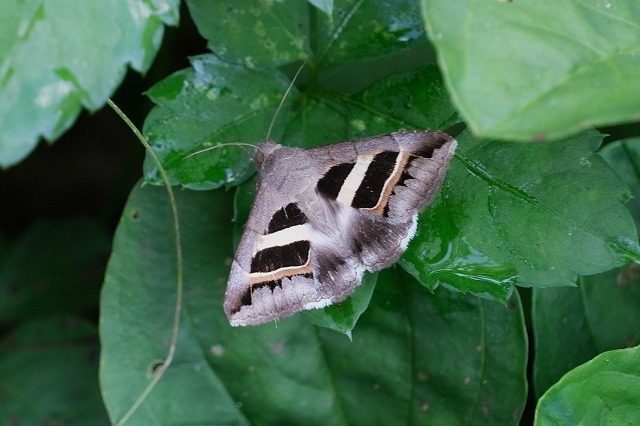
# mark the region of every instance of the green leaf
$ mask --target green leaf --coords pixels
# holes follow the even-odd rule
[[[534,368],[534,382],[537,395],[541,395],[563,375],[573,368],[603,351],[634,346],[640,343],[640,281],[637,264],[630,264],[604,273],[578,278],[578,288],[534,289],[532,315],[536,345]],[[622,178],[634,197],[627,204],[637,222],[640,215],[640,184],[637,166],[640,162],[640,139],[629,139],[608,144],[598,152]]]
[[[95,325],[81,319],[67,316],[55,315],[27,322],[6,334],[0,344],[0,415],[4,423],[19,424],[79,424],[104,425],[109,424],[98,387],[97,372],[98,337]]]
[[[414,2],[402,2],[402,14],[390,15],[387,2],[341,2],[334,10],[334,19],[318,13],[305,2],[266,2],[249,8],[233,7],[214,2],[190,1],[189,6],[202,34],[208,38],[217,55],[230,61],[244,63],[248,68],[228,64],[211,55],[202,55],[192,60],[192,68],[175,73],[152,88],[148,93],[156,106],[145,122],[144,132],[157,153],[173,184],[178,184],[194,189],[209,189],[244,181],[253,170],[245,153],[235,145],[185,158],[189,154],[226,142],[256,143],[263,140],[287,86],[280,72],[266,67],[296,61],[303,54],[290,51],[300,45],[292,40],[314,40],[314,47],[304,57],[309,56],[308,63],[297,83],[303,90],[290,92],[270,137],[279,142],[294,146],[310,146],[374,134],[384,127],[387,131],[408,128],[437,128],[455,123],[456,116],[435,66],[395,75],[398,70],[411,69],[427,62],[415,50],[410,59],[402,57],[409,48],[416,49],[427,40]],[[392,67],[376,66],[378,76],[361,73],[373,53],[383,56]],[[148,159],[145,165],[145,180],[154,183],[159,182],[154,165]],[[268,36],[255,38],[256,27],[266,25],[264,19],[276,21],[269,26]],[[335,68],[334,63],[345,62],[346,51],[352,52],[349,61],[359,61],[341,71]],[[366,88],[361,94],[350,97],[337,88],[346,85],[350,93]],[[386,101],[395,90],[403,95],[396,101]],[[388,75],[392,77],[367,88],[370,82]],[[371,35],[386,41],[372,45]],[[400,61],[389,61],[392,55],[400,55]],[[366,120],[371,120],[370,129],[362,127]],[[297,106],[289,118],[288,113],[292,104]],[[273,57],[275,48],[283,58]],[[312,20],[313,25],[297,23]],[[339,34],[341,43],[333,43]],[[353,56],[354,51],[360,51],[360,57]],[[254,70],[254,62],[262,66]],[[425,119],[424,114],[435,116]],[[377,25],[371,27],[372,18]]]
[[[349,130],[347,138],[351,139],[412,129],[445,129],[459,122],[458,114],[452,106],[440,74],[436,66],[427,66],[415,70],[391,75],[374,83],[358,94],[343,100],[347,108]]]
[[[147,94],[157,105],[146,118],[144,132],[166,171],[172,184],[180,184],[193,189],[213,189],[232,182],[242,182],[255,172],[249,157],[253,152],[244,152],[244,147],[228,146],[185,158],[189,154],[208,148],[222,142],[240,142],[256,144],[267,136],[269,122],[287,86],[287,82],[281,75],[259,70],[250,70],[223,62],[212,55],[202,55],[191,59],[192,68],[175,73],[154,86]],[[145,177],[151,183],[161,183],[155,164],[148,157],[145,163]],[[282,122],[273,131],[272,136],[278,138],[282,133]],[[286,115],[289,104],[281,112]]]
[[[172,219],[166,192],[163,188],[135,188],[126,206],[115,236],[113,253],[107,269],[101,300],[101,355],[100,380],[106,406],[113,423],[121,419],[153,377],[153,373],[165,358],[171,336],[177,294],[175,250]],[[191,328],[200,320],[202,311],[191,312],[190,303],[205,303],[209,309],[217,309],[222,314],[222,298],[218,303],[203,294],[217,288],[222,296],[225,276],[228,272],[230,240],[230,195],[222,192],[200,193],[185,191],[177,194],[182,222],[185,266],[186,301],[181,318],[182,323],[173,368],[169,369],[146,403],[131,420],[131,424],[165,423],[213,423],[204,419],[217,419],[216,423],[244,423],[234,403],[208,365],[206,359],[215,349],[215,340],[196,342]],[[217,331],[223,322],[221,316],[217,321],[201,325]],[[198,270],[202,268],[209,269],[207,275]]]
[[[564,374],[597,354],[607,350],[634,346],[640,343],[640,281],[637,264],[632,264],[603,273],[579,278],[578,288],[554,289],[534,289],[532,315],[536,343],[536,352],[534,366],[534,381],[537,394],[541,395]],[[628,204],[636,219],[640,211],[638,203],[640,188],[637,171],[639,139],[631,139],[608,144],[600,152],[610,166],[616,170],[630,188],[634,197]]]
[[[232,424],[295,424],[448,423],[484,423],[517,424],[526,396],[526,339],[519,300],[515,295],[511,307],[441,289],[432,295],[401,270],[391,268],[379,274],[376,293],[352,333],[353,342],[339,333],[312,325],[298,315],[260,326],[231,328],[222,309],[232,250],[229,194],[219,191],[202,192],[182,191],[176,194],[181,218],[185,266],[185,287],[179,339],[173,363],[131,418],[131,424],[167,423]],[[101,384],[112,422],[121,418],[151,379],[150,371],[166,357],[176,299],[174,255],[171,216],[164,189],[148,186],[134,190],[117,231],[102,297],[101,326],[102,355]]]
[[[638,258],[637,235],[624,204],[631,194],[595,152],[602,137],[592,130],[557,143],[517,144],[475,139],[466,134],[459,138],[459,149],[441,194],[421,216],[418,233],[400,264],[421,282],[398,268],[379,272],[374,293],[362,285],[351,300],[326,311],[308,312],[257,327],[231,329],[221,307],[235,240],[239,239],[255,190],[247,155],[237,147],[226,147],[185,159],[186,155],[221,142],[255,143],[263,139],[287,84],[282,75],[292,76],[300,56],[309,58],[272,131],[275,140],[289,146],[306,147],[406,129],[437,129],[454,125],[458,120],[436,67],[425,65],[432,59],[413,4],[394,15],[380,2],[336,2],[332,18],[300,1],[287,10],[279,3],[263,3],[253,9],[237,7],[195,18],[202,33],[218,34],[228,17],[256,22],[293,14],[297,19],[276,23],[265,38],[256,39],[254,26],[230,25],[241,33],[228,36],[210,35],[209,43],[223,59],[244,64],[244,68],[207,55],[195,58],[190,69],[180,71],[153,88],[150,93],[157,105],[145,124],[145,131],[159,151],[173,183],[198,189],[240,184],[234,199],[234,228],[230,227],[230,193],[181,191],[177,196],[183,231],[185,284],[179,340],[173,363],[130,420],[134,423],[255,423],[278,424],[465,423],[518,424],[525,399],[527,346],[520,302],[512,284],[533,286],[573,284],[578,274],[599,272]],[[104,343],[102,381],[111,420],[120,419],[152,380],[153,371],[167,355],[176,297],[175,263],[170,212],[162,190],[148,187],[135,189],[120,226],[103,293],[102,338]],[[277,55],[290,49],[286,40],[309,40],[294,55]],[[438,284],[498,300],[504,304],[438,288]],[[210,5],[196,1],[189,5],[193,14],[208,13]],[[147,179],[157,184],[154,168],[147,164]],[[257,110],[250,105],[256,99],[266,100]],[[260,14],[259,20],[247,17],[252,10]],[[396,27],[391,22],[402,15]],[[333,330],[351,335],[351,340]]]
[[[640,81],[637,77],[640,66],[640,27],[636,24],[640,12],[640,3],[620,1],[596,2],[585,0],[561,1],[550,0],[513,2],[488,0],[474,1],[422,0],[423,12],[431,40],[435,44],[448,87],[459,111],[474,132],[484,137],[521,140],[558,139],[592,126],[636,120],[640,113],[640,104],[636,95],[640,90]]]
[[[419,5],[415,0],[398,0],[391,2],[380,0],[344,0],[335,2],[332,17],[317,15],[317,40],[313,50],[316,58],[330,73],[333,66],[342,64],[346,67],[355,62],[359,79],[366,79],[369,72],[391,74],[390,70],[400,71],[397,66],[412,60],[407,56],[402,55],[407,51],[413,51],[414,55],[420,56],[429,50],[423,24],[420,18]],[[400,61],[390,60],[390,55],[399,55]],[[423,65],[418,61],[417,65]]]
[[[634,223],[623,203],[631,197],[628,189],[599,156],[592,154],[602,139],[597,132],[591,130],[561,142],[532,144],[517,144],[504,142],[476,140],[465,134],[458,138],[460,145],[439,198],[422,216],[431,219],[419,221],[418,236],[410,245],[401,263],[431,289],[440,281],[466,291],[503,300],[508,296],[510,283],[534,287],[574,285],[577,275],[598,273],[637,259],[639,251]]]
[[[640,229],[640,138],[622,139],[608,144],[601,149],[599,153],[624,181],[631,191],[633,197],[628,201],[627,206],[635,221],[637,229]]]
[[[380,0],[375,0],[314,1],[312,6],[303,1],[260,2],[252,5],[240,4],[231,6],[225,3],[202,0],[188,0],[187,4],[200,33],[208,42],[209,48],[225,60],[251,68],[260,67],[274,67],[312,58],[314,63],[311,68],[327,68],[331,65],[352,63],[356,61],[366,61],[370,64],[373,57],[385,58],[377,63],[376,68],[398,69],[398,64],[388,60],[389,55],[396,54],[418,47],[426,51],[426,38],[417,3],[412,0],[401,0],[391,3]],[[411,60],[418,65],[409,55],[403,61]],[[362,64],[357,67],[362,72]]]
[[[352,331],[363,312],[367,309],[374,290],[377,279],[377,273],[375,274],[365,274],[361,284],[356,288],[354,292],[343,301],[339,303],[330,305],[322,309],[315,309],[307,311],[303,311],[303,315],[306,320],[321,327],[323,327],[346,334],[351,339],[352,335]]]
[[[534,381],[536,393],[541,395],[567,372],[603,351],[634,346],[640,343],[640,280],[638,274],[638,265],[632,264],[603,273],[579,278],[578,288],[535,288],[533,294],[532,315],[536,345],[534,368]]]
[[[88,218],[78,217],[59,221],[42,221],[35,224],[24,233],[6,252],[0,265],[0,324],[6,324],[12,321],[27,319],[56,312],[83,311],[95,309],[103,276],[104,266],[111,247],[109,236],[100,224]],[[71,237],[74,244],[69,244]]]
[[[607,352],[571,371],[546,393],[539,401],[536,413],[536,425],[599,424],[638,424],[640,420],[640,408],[638,404],[640,397],[640,347]]]
[[[69,2],[62,0],[5,1],[0,3],[0,26],[3,30],[0,38],[0,167],[7,167],[17,163],[33,150],[41,136],[52,142],[72,125],[83,107],[93,111],[99,109],[123,79],[127,65],[140,72],[147,71],[159,47],[163,32],[163,24],[175,24],[178,19],[178,2],[174,0],[133,0],[125,2]]]
[[[567,372],[597,355],[600,351],[592,333],[592,328],[599,325],[591,323],[586,311],[587,307],[581,299],[583,286],[579,289],[574,287],[560,288],[537,288],[533,290],[532,309],[532,317],[535,346],[535,355],[533,377],[535,391],[538,398]],[[603,289],[603,298],[606,299],[606,294],[612,283]]]
[[[237,4],[204,0],[187,0],[188,7],[201,35],[208,40],[209,48],[228,61],[244,65],[248,68],[275,66],[305,59],[310,55],[309,39],[304,36],[309,30],[309,4],[304,1],[269,1]]]

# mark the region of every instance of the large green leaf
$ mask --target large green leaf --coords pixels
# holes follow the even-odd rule
[[[603,351],[637,345],[640,341],[640,280],[638,274],[638,267],[635,263],[599,274],[582,277],[578,280],[578,288],[534,289],[532,315],[536,345],[534,368],[534,383],[537,394],[541,395],[563,375],[573,368]],[[620,141],[606,145],[600,152],[605,159],[622,177],[631,190],[634,198],[628,204],[637,221],[639,214],[640,182],[638,172],[640,139]]]
[[[623,203],[631,197],[628,189],[600,157],[592,153],[600,144],[601,136],[593,130],[563,141],[534,144],[518,144],[496,141],[476,140],[465,134],[458,138],[460,145],[439,198],[422,216],[419,226],[419,235],[410,245],[401,263],[430,288],[441,282],[467,291],[501,300],[508,298],[511,283],[537,287],[574,285],[577,275],[598,273],[638,258],[639,251],[634,223]]]
[[[277,65],[307,58],[310,50],[308,38],[303,36],[309,31],[309,4],[304,1],[240,3],[236,4],[218,1],[200,0],[187,0],[187,4],[200,33],[208,42],[210,49],[229,61],[245,65],[249,68]]]
[[[640,347],[606,352],[567,374],[540,399],[536,412],[536,425],[599,424],[632,425],[640,423],[640,407],[637,403],[640,399]]]
[[[177,299],[175,245],[169,204],[164,189],[148,187],[144,190],[136,187],[127,203],[115,237],[113,253],[108,266],[101,298],[101,354],[100,381],[107,409],[113,422],[121,419],[151,379],[159,361],[165,357],[171,337],[174,311]],[[215,348],[215,342],[196,342],[192,328],[199,320],[186,305],[181,318],[182,323],[174,365],[146,403],[132,420],[132,424],[165,423],[211,423],[212,417],[218,424],[242,423],[237,408],[220,381],[206,365],[206,358]],[[178,193],[183,227],[187,304],[197,300],[209,303],[209,309],[221,308],[203,292],[224,287],[223,275],[227,270],[229,245],[230,195],[220,192],[213,194]],[[208,321],[202,325],[215,330],[221,325]],[[198,269],[211,267],[209,276],[204,276]]]
[[[164,24],[175,24],[178,19],[178,0],[159,0],[103,1],[27,0],[0,2],[0,26],[3,30],[0,35],[0,167],[6,167],[21,161],[35,146],[41,136],[52,142],[73,123],[83,107],[93,111],[99,109],[120,83],[128,65],[142,73],[148,69],[160,45]]]
[[[496,1],[491,0],[422,0],[423,12],[431,40],[435,44],[448,87],[461,114],[474,132],[485,137],[526,140],[564,137],[592,125],[600,125],[636,120],[640,114],[638,70],[640,66],[640,3],[635,1],[547,0]]]
[[[319,14],[317,21],[317,36],[314,52],[324,67],[331,67],[340,64],[357,63],[362,76],[370,72],[375,72],[375,68],[388,69],[394,66],[394,61],[390,60],[389,55],[401,55],[406,51],[412,52],[408,56],[416,54],[416,50],[421,54],[425,53],[423,46],[427,41],[419,10],[419,4],[414,0],[398,0],[391,2],[380,0],[365,1],[359,0],[344,0],[335,2],[331,19]],[[409,58],[401,56],[400,65]],[[378,61],[377,58],[385,58]]]
[[[243,64],[249,68],[281,65],[314,57],[313,68],[325,68],[332,65],[357,61],[371,61],[373,57],[382,57],[426,44],[426,40],[417,2],[413,0],[399,0],[392,2],[377,0],[340,0],[335,2],[330,13],[320,13],[305,1],[267,1],[249,5],[244,3],[233,5],[224,2],[201,0],[188,0],[187,5],[202,36],[208,40],[209,47],[221,57],[234,63]],[[387,67],[393,66],[393,62],[387,60]]]
[[[517,424],[526,396],[525,370],[527,346],[519,300],[515,296],[509,308],[496,303],[440,289],[432,295],[399,269],[389,269],[379,274],[376,292],[349,339],[339,333],[312,325],[300,315],[257,327],[231,328],[221,308],[232,249],[230,194],[219,191],[205,192],[180,191],[177,196],[182,228],[185,268],[185,284],[181,327],[173,364],[130,419],[130,424],[325,424],[430,423]],[[164,189],[147,186],[134,189],[118,228],[102,297],[101,328],[101,386],[112,422],[121,418],[151,379],[152,371],[167,354],[176,299],[176,274],[170,210]]]
[[[3,424],[47,424],[108,425],[108,419],[102,402],[98,385],[97,374],[98,337],[95,325],[81,319],[68,316],[52,315],[24,323],[4,336],[0,346],[0,416]]]
[[[255,143],[264,139],[267,134],[270,120],[287,87],[287,81],[281,74],[249,69],[223,62],[212,55],[202,55],[191,59],[192,68],[175,73],[154,86],[147,94],[157,105],[146,118],[144,132],[161,162],[172,184],[180,184],[193,189],[208,189],[220,187],[225,184],[241,182],[254,172],[250,159],[254,151],[250,148],[248,153],[238,146],[229,146],[186,158],[187,155],[213,146],[218,143],[233,142]],[[156,166],[148,157],[145,166],[145,177],[152,183],[160,183]],[[280,121],[271,136],[281,138],[284,121]],[[288,108],[284,108],[281,113],[286,116]]]

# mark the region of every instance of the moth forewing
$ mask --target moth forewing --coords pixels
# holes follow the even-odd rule
[[[441,185],[456,147],[456,140],[439,131],[413,131],[382,135],[364,139],[306,149],[292,148],[269,142],[259,146],[256,161],[259,166],[260,179],[256,197],[233,263],[225,297],[225,311],[232,325],[255,325],[291,315],[301,310],[321,307],[344,300],[360,284],[364,271],[376,271],[389,266],[397,261],[415,232],[418,213],[430,203]]]

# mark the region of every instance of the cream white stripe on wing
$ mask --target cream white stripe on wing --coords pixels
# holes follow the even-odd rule
[[[356,163],[344,182],[336,199],[336,200],[351,206],[353,199],[365,176],[367,170],[375,155],[368,154],[370,155],[363,155],[358,157]]]
[[[309,233],[306,224],[302,224],[283,229],[273,233],[260,236],[254,250],[255,253],[268,248],[279,246],[284,246],[299,241],[309,240]]]
[[[291,277],[295,275],[301,275],[307,273],[312,273],[313,271],[311,256],[309,255],[305,264],[298,266],[283,267],[274,271],[266,272],[253,272],[249,274],[249,282],[251,285],[258,284],[269,281],[275,281],[287,277]]]

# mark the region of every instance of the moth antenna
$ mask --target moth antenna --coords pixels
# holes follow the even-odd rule
[[[243,147],[245,146],[249,146],[255,149],[257,148],[256,146],[248,143],[236,142],[230,143],[221,143],[214,146],[203,149],[190,154],[184,157],[183,160],[196,155],[219,148],[226,146],[239,146],[250,158],[254,158],[252,154]]]
[[[303,68],[306,64],[306,61],[304,61],[295,74],[292,80],[284,94],[279,104],[268,128],[268,131],[266,136],[266,140],[269,141],[271,132],[275,122],[286,99]]]

